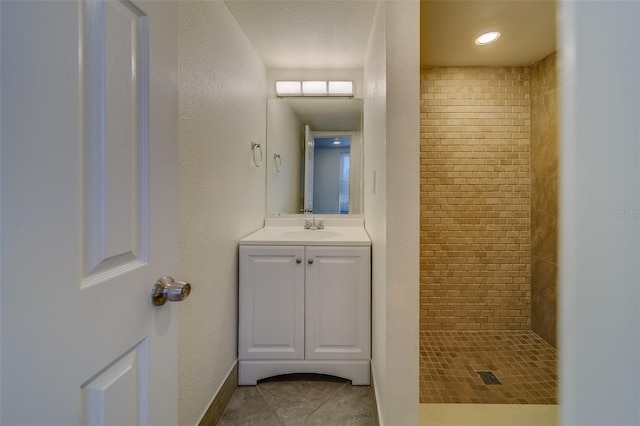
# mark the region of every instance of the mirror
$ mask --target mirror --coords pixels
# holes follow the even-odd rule
[[[271,215],[308,213],[319,214],[362,214],[363,139],[362,134],[362,113],[363,103],[361,99],[327,98],[280,98],[267,100],[267,213]]]

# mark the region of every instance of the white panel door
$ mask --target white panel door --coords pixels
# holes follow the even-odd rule
[[[238,356],[240,360],[299,359],[304,359],[304,264],[304,247],[272,246],[240,246],[239,297],[239,343]]]
[[[370,291],[370,247],[306,247],[306,293],[305,358],[311,360],[335,360],[370,359],[370,306],[371,302]]]
[[[0,1],[1,79],[1,298],[2,342],[0,423],[10,425],[175,425],[177,421],[177,380],[176,305],[152,306],[151,289],[159,277],[177,272],[177,5],[173,2],[89,0],[85,1]]]

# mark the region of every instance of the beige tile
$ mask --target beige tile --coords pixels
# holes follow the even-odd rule
[[[558,88],[556,52],[554,52],[541,60],[533,66],[531,68],[531,99],[534,99],[549,92],[550,91]]]
[[[374,426],[376,422],[375,416],[373,410],[373,398],[369,387],[353,386],[348,385],[342,388],[329,400],[304,420],[304,425],[311,425],[325,426],[330,425],[353,426]]]
[[[279,419],[286,425],[293,425],[298,424],[316,410],[339,391],[343,386],[350,385],[346,380],[334,381],[312,380],[289,380],[287,381],[261,382],[256,386],[270,406],[276,413]]]
[[[556,89],[547,93],[540,97],[531,100],[531,119],[530,138],[531,160],[531,172],[533,177],[556,177],[558,173],[558,90]]]
[[[557,337],[557,265],[536,257],[532,257],[532,330],[554,347],[556,347]]]
[[[226,407],[219,424],[227,426],[254,425],[266,425],[279,426],[308,424],[331,425],[372,426],[376,424],[372,391],[371,386],[352,386],[348,380],[330,376],[298,374],[294,374],[263,380],[256,386],[239,386]]]
[[[469,404],[420,404],[420,425],[427,426],[544,426],[558,426],[558,405],[519,405]]]
[[[556,178],[532,178],[531,219],[531,255],[544,259],[550,262],[557,263],[558,239],[558,182]],[[532,283],[534,278],[532,273]]]
[[[552,404],[557,402],[556,396],[557,376],[556,371],[557,351],[540,337],[531,331],[420,331],[420,403],[471,403],[494,404]],[[503,384],[497,385],[485,385],[477,374],[478,371],[492,371]]]
[[[528,68],[477,68],[457,67],[424,69],[421,74],[423,82],[435,82],[432,86],[425,85],[420,89],[433,95],[422,103],[423,120],[421,134],[421,288],[428,291],[421,292],[421,328],[426,329],[530,329],[529,297],[530,263],[530,224],[529,73]]]
[[[276,426],[280,426],[283,424],[278,418],[276,414],[262,396],[255,386],[242,386],[237,388],[234,394],[226,408],[220,420],[217,424],[221,426],[255,425]]]

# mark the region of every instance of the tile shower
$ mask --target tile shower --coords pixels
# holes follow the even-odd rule
[[[420,362],[420,402],[556,403],[556,354],[555,345],[557,242],[557,102],[556,56],[555,52],[530,67],[447,67],[423,69],[421,73],[421,131]],[[483,384],[478,371],[493,371],[501,385]]]

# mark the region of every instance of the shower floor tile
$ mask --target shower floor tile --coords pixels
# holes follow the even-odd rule
[[[557,351],[532,331],[420,331],[420,403],[477,403],[500,404],[557,404]],[[492,371],[501,384],[485,385],[478,374],[479,371]]]

